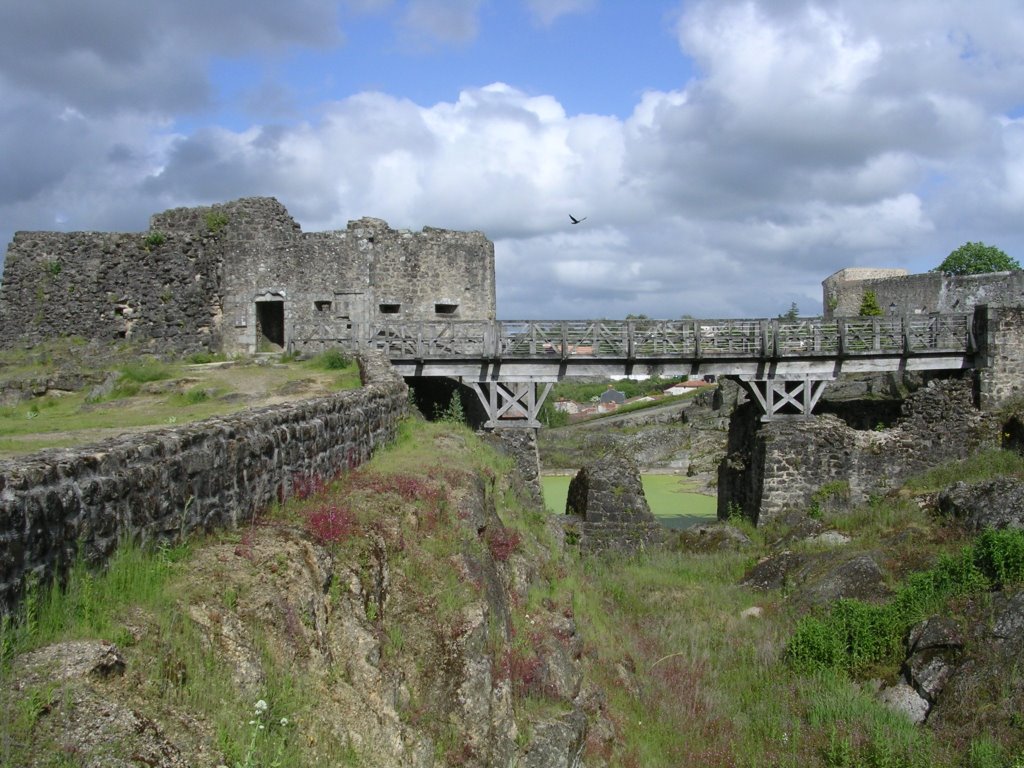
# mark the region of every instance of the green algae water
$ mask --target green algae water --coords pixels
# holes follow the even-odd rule
[[[642,480],[646,497],[652,512],[662,524],[671,529],[681,529],[704,523],[713,522],[718,514],[716,497],[694,492],[695,484],[687,478],[668,474],[643,474]],[[546,506],[551,512],[563,514],[571,476],[563,475],[542,476],[542,483]]]

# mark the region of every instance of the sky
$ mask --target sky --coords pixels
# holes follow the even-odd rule
[[[983,241],[1024,262],[1024,5],[1018,0],[290,0],[3,0],[0,4],[0,252],[16,230],[144,231],[154,212],[259,195],[275,196],[307,232],[344,229],[348,220],[377,216],[398,230],[434,227],[481,231],[495,242],[498,316],[504,319],[622,318],[631,313],[661,318],[769,317],[797,306],[802,315],[821,314],[821,280],[845,266],[896,267],[926,272],[962,243]]]

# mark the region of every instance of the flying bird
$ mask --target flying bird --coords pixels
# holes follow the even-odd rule
[[[569,218],[571,219],[571,223],[574,225],[580,223],[585,220],[586,220],[586,216],[583,217],[578,219],[571,214],[569,214]]]

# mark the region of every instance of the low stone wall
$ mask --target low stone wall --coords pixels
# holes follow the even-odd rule
[[[725,518],[738,511],[759,525],[778,520],[790,512],[807,512],[816,500],[815,496],[827,485],[853,503],[863,503],[873,495],[884,493],[910,476],[951,460],[964,459],[981,447],[998,445],[1000,428],[995,417],[974,408],[973,382],[966,378],[931,382],[905,400],[896,426],[878,431],[853,429],[837,417],[826,414],[809,419],[777,420],[758,425],[753,407],[736,413],[730,430],[730,450],[719,471],[719,518]]]
[[[29,574],[43,582],[62,576],[80,551],[89,563],[105,562],[122,540],[175,543],[195,531],[235,526],[290,495],[294,479],[299,476],[332,477],[367,460],[378,447],[390,441],[407,409],[407,388],[382,357],[360,360],[364,386],[360,390],[282,405],[270,406],[174,428],[133,435],[86,448],[43,451],[24,458],[0,462],[0,612],[9,612],[19,599]]]

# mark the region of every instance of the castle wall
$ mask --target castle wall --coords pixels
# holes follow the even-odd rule
[[[940,313],[971,312],[978,304],[1024,305],[1024,271],[1005,272],[974,275],[946,275],[936,272],[908,275],[902,270],[875,270],[845,269],[823,280],[823,304],[825,318],[858,316],[864,292],[875,291],[879,305],[886,314],[906,315]]]
[[[328,397],[262,408],[175,428],[130,435],[89,448],[48,450],[26,457],[0,462],[0,613],[14,606],[29,574],[45,582],[66,572],[79,551],[89,563],[100,564],[112,555],[120,541],[133,540],[144,544],[177,542],[192,532],[236,526],[291,493],[293,480],[301,475],[330,478],[367,460],[377,448],[393,439],[399,421],[407,412],[407,387],[383,359],[376,357],[361,361],[364,388]]]
[[[147,234],[18,232],[8,248],[0,292],[0,348],[35,345],[52,338],[75,336],[109,341],[130,340],[146,344],[155,350],[193,351],[219,348],[221,341],[216,320],[219,277],[219,255],[208,238],[179,234],[147,239]]]
[[[315,351],[366,330],[366,325],[380,319],[403,320],[495,319],[496,309],[493,244],[481,233],[426,228],[420,233],[393,230],[382,220],[365,218],[348,224],[347,230],[306,234],[274,198],[247,198],[216,206],[173,209],[152,217],[149,232],[133,234],[85,233],[18,233],[8,251],[0,293],[0,349],[66,335],[130,340],[156,351],[186,352],[205,349],[240,352],[281,349]]]

